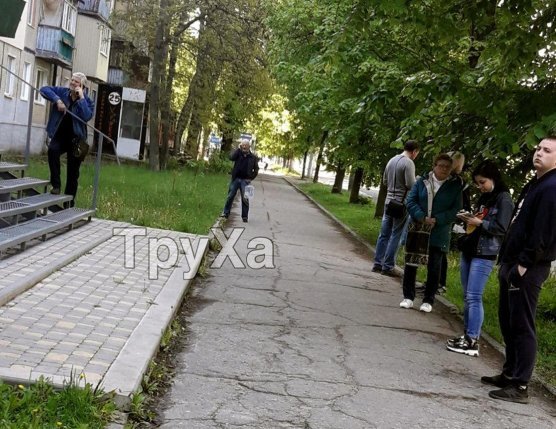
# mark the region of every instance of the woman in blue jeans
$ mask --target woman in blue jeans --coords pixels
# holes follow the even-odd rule
[[[467,233],[458,243],[461,252],[460,273],[464,299],[464,335],[447,340],[447,350],[472,356],[479,356],[479,350],[478,340],[484,317],[482,297],[487,280],[493,268],[505,234],[509,226],[514,206],[507,187],[503,181],[499,169],[491,161],[485,161],[476,168],[472,174],[473,180],[481,194],[477,203],[475,214],[461,214],[457,215],[467,224]]]

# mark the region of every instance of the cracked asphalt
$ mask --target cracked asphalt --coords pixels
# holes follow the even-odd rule
[[[256,189],[248,224],[241,223],[237,201],[226,227],[228,236],[234,228],[246,228],[234,246],[244,264],[250,257],[261,262],[252,252],[261,252],[261,243],[270,238],[273,244],[275,269],[234,268],[228,259],[221,268],[209,268],[207,278],[197,281],[190,297],[194,309],[187,317],[188,345],[177,355],[176,374],[171,387],[159,402],[161,427],[167,429],[207,429],[220,428],[267,429],[470,428],[554,428],[556,415],[555,399],[547,397],[540,387],[532,387],[532,404],[524,405],[496,401],[488,397],[489,387],[479,383],[480,376],[498,374],[502,357],[487,343],[481,344],[481,357],[474,358],[445,351],[445,340],[462,332],[461,322],[438,303],[430,314],[400,309],[401,289],[399,280],[371,273],[371,256],[366,249],[282,178],[262,174],[254,183]]]

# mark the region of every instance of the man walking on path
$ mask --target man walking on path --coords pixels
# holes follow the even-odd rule
[[[404,152],[391,158],[387,164],[383,176],[383,182],[387,189],[387,194],[385,202],[385,210],[383,215],[380,234],[377,240],[374,265],[372,269],[373,272],[380,272],[385,275],[392,275],[395,264],[396,256],[402,232],[407,221],[408,216],[405,210],[400,217],[395,217],[387,211],[388,204],[393,200],[403,204],[407,194],[415,182],[415,168],[414,161],[418,155],[419,151],[419,147],[417,142],[413,140],[408,140],[404,146]]]
[[[538,299],[542,285],[549,275],[551,264],[556,258],[556,135],[542,140],[535,151],[533,162],[536,175],[524,188],[517,202],[513,220],[500,252],[499,261],[501,265],[499,272],[500,293],[499,304],[499,322],[505,345],[505,361],[501,374],[491,377],[487,376],[480,378],[483,383],[493,385],[501,389],[489,392],[490,397],[510,402],[529,403],[528,384],[532,375],[536,358],[537,344],[535,318]]]
[[[230,160],[234,161],[232,176],[227,198],[222,215],[222,217],[228,218],[230,213],[233,201],[239,189],[241,196],[242,218],[243,222],[248,222],[249,201],[245,194],[245,188],[249,183],[257,177],[259,169],[257,157],[250,151],[250,144],[247,140],[243,140],[238,147],[230,156]]]

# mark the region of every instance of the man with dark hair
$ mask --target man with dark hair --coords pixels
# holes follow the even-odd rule
[[[232,178],[223,212],[221,216],[228,219],[234,199],[239,189],[241,196],[242,218],[243,222],[248,222],[249,200],[245,195],[245,188],[251,181],[255,179],[258,174],[259,169],[257,156],[250,151],[250,141],[243,139],[238,148],[230,154],[230,160],[234,161],[232,173]]]
[[[537,345],[535,318],[538,299],[542,285],[549,275],[552,261],[556,260],[556,135],[543,139],[538,145],[534,154],[533,163],[536,174],[526,185],[519,196],[511,225],[503,243],[499,257],[500,268],[498,277],[500,286],[499,305],[499,322],[505,345],[505,360],[501,375],[481,377],[483,383],[496,386],[501,389],[489,392],[490,397],[501,400],[520,403],[529,403],[528,386],[535,365]]]
[[[392,199],[403,204],[407,194],[415,182],[415,166],[413,160],[418,156],[419,150],[419,146],[417,142],[413,140],[408,140],[404,146],[404,152],[395,156],[389,160],[385,168],[383,176],[383,182],[387,189],[387,194],[385,202],[385,209]],[[395,265],[396,254],[398,249],[402,232],[407,219],[407,213],[405,212],[399,217],[395,217],[388,213],[387,208],[383,215],[380,233],[376,244],[375,259],[374,265],[372,271],[391,276]]]

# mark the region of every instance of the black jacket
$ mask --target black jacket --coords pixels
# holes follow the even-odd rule
[[[535,265],[549,265],[556,257],[556,168],[542,175],[540,179],[534,178],[525,186],[518,200],[510,228],[503,243],[499,258],[501,263],[517,263],[524,267],[529,268]]]
[[[234,165],[232,171],[232,180],[235,180],[237,178],[251,180],[255,179],[258,174],[259,167],[258,166],[258,159],[254,154],[250,152],[244,154],[239,148],[230,154],[230,160],[234,161]]]

